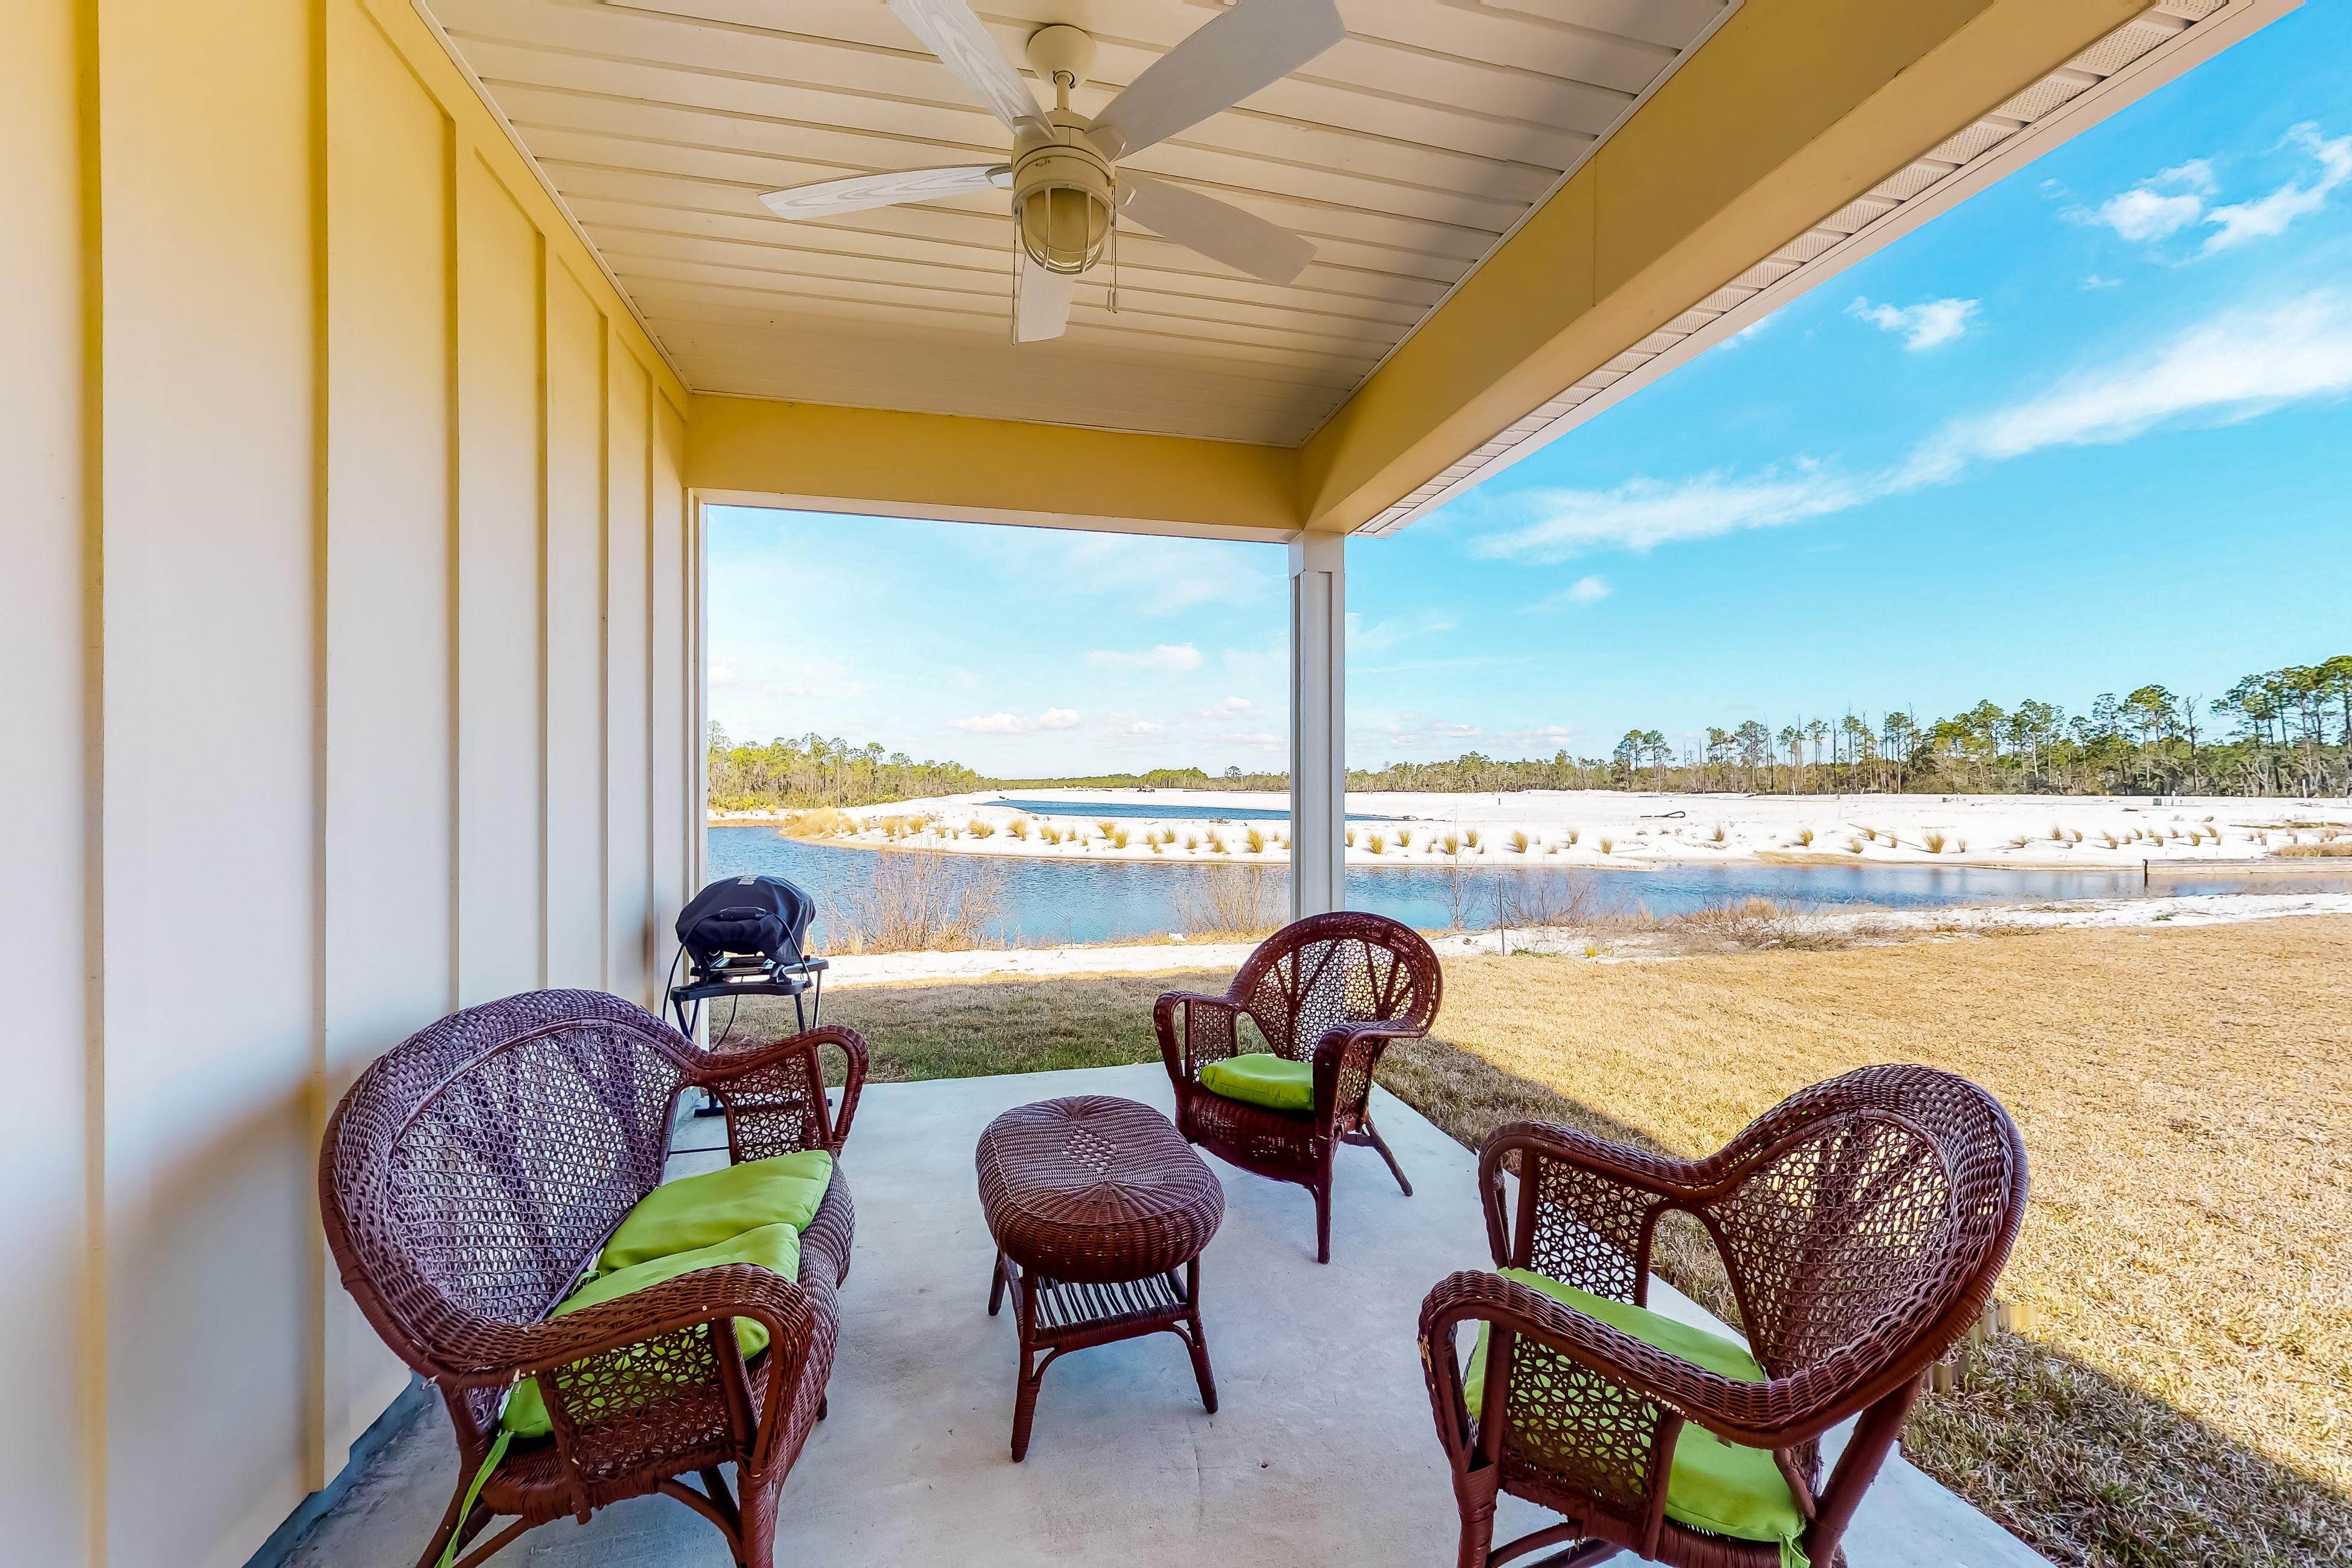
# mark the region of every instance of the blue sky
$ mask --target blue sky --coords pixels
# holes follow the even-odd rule
[[[2034,695],[2069,707],[2150,680],[2210,698],[2245,672],[2352,650],[2352,5],[2311,4],[1856,266],[1394,538],[1349,546],[1350,762],[1607,751],[1627,728],[1659,728],[1676,742],[1707,726],[1912,708],[1923,717]],[[821,731],[1003,773],[1285,765],[1285,559],[1279,547],[730,510],[711,526],[709,711],[739,738]]]

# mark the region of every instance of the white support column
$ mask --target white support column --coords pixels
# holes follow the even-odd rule
[[[1302,533],[1290,543],[1291,911],[1293,919],[1344,908],[1344,798],[1346,779],[1344,664],[1346,607],[1343,535]]]

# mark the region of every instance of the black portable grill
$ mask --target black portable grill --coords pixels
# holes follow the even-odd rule
[[[806,954],[803,943],[815,910],[804,890],[780,877],[749,875],[707,885],[682,910],[675,925],[681,949],[671,968],[674,978],[681,963],[688,968],[685,982],[670,986],[670,1002],[678,1030],[692,1037],[705,1001],[730,998],[729,1028],[733,1020],[732,1000],[747,995],[787,996],[794,1000],[797,1026],[804,1032],[821,1016],[821,988],[826,960]]]

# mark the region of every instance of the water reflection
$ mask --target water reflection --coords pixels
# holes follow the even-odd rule
[[[2148,889],[2137,870],[2072,870],[1918,866],[1813,867],[1729,864],[1677,866],[1645,871],[1463,869],[1457,879],[1442,867],[1350,868],[1346,879],[1349,904],[1430,930],[1460,921],[1475,929],[1495,925],[1496,893],[1505,891],[1519,908],[1585,900],[1597,910],[1675,913],[1758,896],[1806,909],[1864,903],[1892,908],[2255,891],[2345,890],[2343,874],[2282,877],[2173,876]],[[1014,943],[1095,942],[1181,930],[1179,910],[1187,888],[1197,888],[1216,868],[1200,865],[993,857],[1007,879],[998,937]],[[708,830],[709,874],[714,878],[759,872],[783,876],[808,889],[819,905],[816,944],[825,943],[824,912],[870,875],[877,855],[900,852],[847,848],[786,839],[766,827],[715,827]]]

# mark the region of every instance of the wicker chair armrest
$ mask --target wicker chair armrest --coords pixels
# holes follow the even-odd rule
[[[1490,1273],[1465,1270],[1450,1275],[1426,1295],[1420,1317],[1420,1352],[1437,1430],[1453,1467],[1462,1472],[1496,1462],[1505,1447],[1504,1422],[1482,1424],[1467,1405],[1454,1331],[1465,1321],[1492,1324],[1577,1363],[1593,1380],[1580,1390],[1586,1401],[1606,1413],[1612,1455],[1595,1455],[1583,1479],[1615,1514],[1640,1531],[1645,1555],[1654,1555],[1663,1521],[1665,1489],[1673,1450],[1685,1418],[1675,1401],[1660,1397],[1625,1370],[1640,1352],[1655,1358],[1659,1352],[1527,1287]],[[1499,1346],[1490,1343],[1486,1402],[1506,1396],[1510,1368],[1496,1382]],[[1644,1459],[1631,1470],[1622,1462],[1629,1436],[1639,1435]]]
[[[707,1324],[713,1372],[739,1436],[751,1439],[755,1459],[762,1458],[791,1409],[792,1394],[804,1366],[816,1318],[800,1285],[754,1264],[731,1264],[695,1271],[572,1312],[512,1330],[517,1344],[501,1376],[540,1376],[543,1396],[562,1447],[574,1450],[604,1423],[585,1422],[561,1389],[561,1375],[614,1352],[647,1347]],[[747,1371],[729,1323],[742,1317],[762,1323],[769,1335],[761,1407],[766,1418],[754,1424]],[[677,1386],[691,1386],[696,1381],[673,1375]]]
[[[1195,1082],[1202,1062],[1232,1057],[1238,1040],[1238,1020],[1246,1011],[1241,1003],[1230,997],[1184,992],[1172,992],[1160,994],[1154,1004],[1153,1022],[1167,1069],[1181,1091]],[[1223,1019],[1221,1042],[1202,1042],[1194,1019],[1203,1014]],[[1206,1056],[1197,1047],[1204,1043],[1223,1047]]]
[[[1472,1316],[1511,1328],[1574,1361],[1595,1375],[1680,1414],[1731,1443],[1764,1449],[1793,1448],[1864,1409],[1885,1391],[1874,1389],[1861,1396],[1841,1369],[1828,1364],[1763,1383],[1727,1378],[1676,1358],[1538,1291],[1496,1275],[1465,1271],[1450,1277],[1428,1300],[1470,1304],[1452,1314],[1454,1321]],[[1423,1322],[1432,1321],[1425,1304]]]
[[[1316,1043],[1312,1054],[1315,1113],[1319,1126],[1327,1134],[1341,1115],[1360,1113],[1369,1100],[1373,1072],[1387,1045],[1394,1039],[1418,1037],[1426,1033],[1425,1027],[1406,1020],[1355,1022],[1330,1028]],[[1360,1093],[1350,1093],[1343,1104],[1340,1096],[1343,1084],[1360,1083]]]
[[[745,1144],[738,1154],[743,1159],[797,1151],[786,1148],[752,1150],[739,1135],[733,1096],[755,1104],[764,1078],[778,1077],[777,1069],[799,1067],[820,1101],[824,1101],[823,1050],[828,1046],[839,1051],[845,1062],[839,1104],[823,1106],[822,1145],[837,1155],[845,1146],[868,1068],[868,1048],[857,1031],[842,1026],[824,1026],[760,1047],[739,1051],[699,1053],[688,1081],[694,1086],[716,1090],[727,1107],[730,1133]]]

